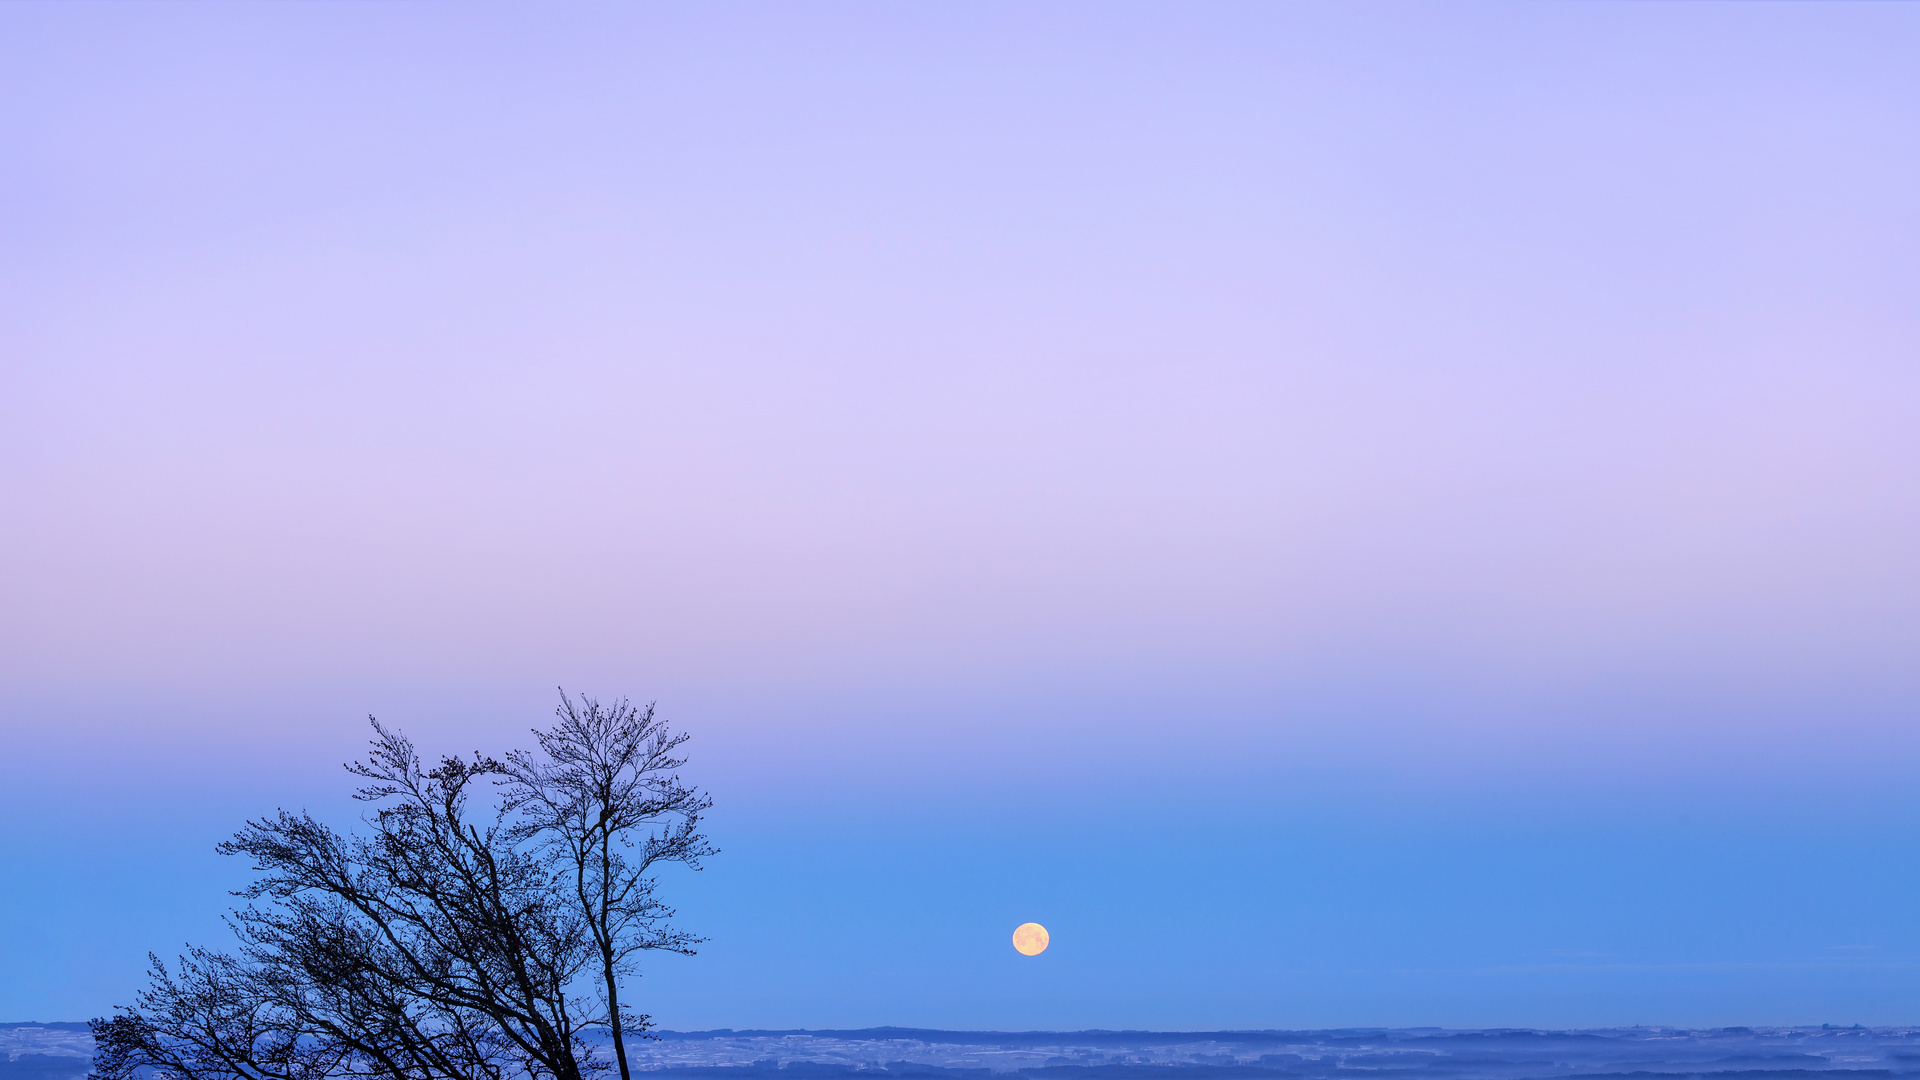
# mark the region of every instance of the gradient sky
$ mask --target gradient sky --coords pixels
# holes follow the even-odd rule
[[[288,805],[349,821],[346,776],[373,712],[435,750],[508,749],[549,716],[556,687],[657,701],[694,735],[692,776],[715,792],[713,867],[666,883],[707,951],[651,967],[639,997],[664,1026],[1111,1028],[1920,1022],[1920,6],[1879,4],[655,5],[6,3],[0,23],[0,1020],[85,1018],[131,998],[148,950],[224,940],[216,917],[245,871],[211,851],[244,817]],[[1024,920],[1048,925],[1053,948],[1029,961],[1006,938]]]

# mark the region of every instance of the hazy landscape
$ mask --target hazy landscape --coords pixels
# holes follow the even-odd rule
[[[1698,1076],[1734,1080],[1822,1075],[1872,1077],[1920,1074],[1920,1028],[1732,1028],[1705,1030],[1636,1027],[1577,1031],[1499,1029],[1468,1031],[1429,1028],[1184,1032],[968,1032],[901,1028],[807,1031],[731,1030],[661,1033],[637,1050],[637,1066],[660,1077],[748,1080],[771,1075],[819,1080],[859,1075],[953,1077],[1015,1075],[1043,1080],[1093,1080],[1110,1077],[1204,1080],[1273,1076],[1470,1077],[1509,1080],[1542,1077]],[[0,1025],[0,1044],[7,1049],[0,1080],[61,1080],[85,1074],[91,1042],[82,1023]]]

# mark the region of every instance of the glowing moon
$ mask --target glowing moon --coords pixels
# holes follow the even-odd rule
[[[1050,938],[1047,930],[1038,923],[1029,922],[1018,926],[1011,937],[1016,950],[1025,956],[1037,956],[1049,946]]]

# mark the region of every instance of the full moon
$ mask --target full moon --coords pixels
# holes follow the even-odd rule
[[[1048,947],[1050,940],[1048,932],[1041,924],[1030,922],[1018,926],[1011,937],[1016,950],[1026,956],[1036,956]]]

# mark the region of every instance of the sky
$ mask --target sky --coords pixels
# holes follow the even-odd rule
[[[148,952],[224,941],[219,915],[247,871],[212,850],[246,818],[288,806],[350,824],[349,776],[375,714],[437,754],[524,746],[566,690],[652,702],[692,736],[687,776],[713,793],[711,865],[661,883],[704,949],[647,967],[638,1006],[670,1029],[909,1026],[1014,1029],[1920,1022],[1920,66],[1920,7],[1882,4],[156,4],[0,5],[0,919],[0,1020],[84,1020],[132,999]],[[1053,935],[1040,958],[1016,955],[1007,937],[1030,919]]]

